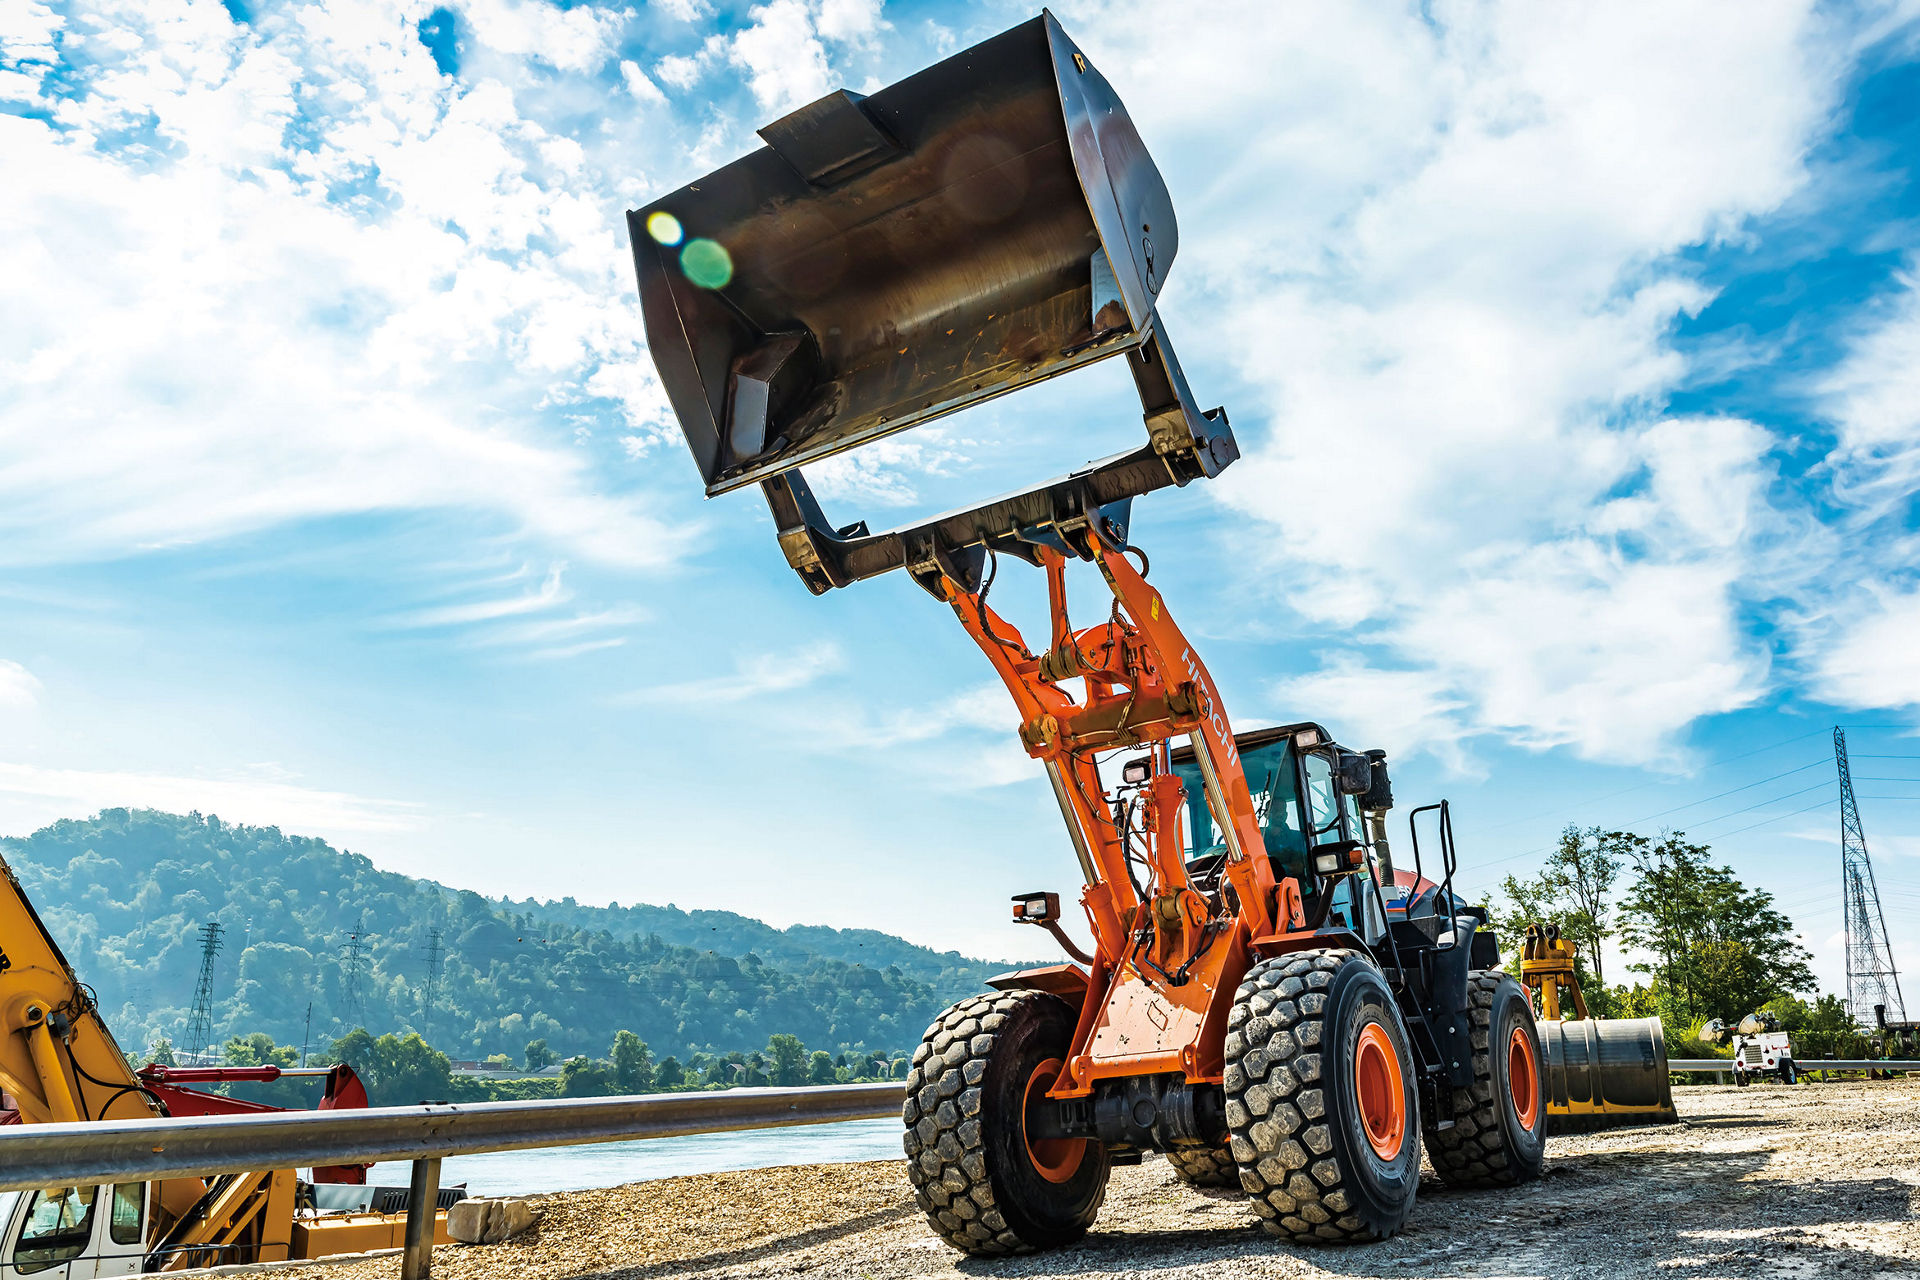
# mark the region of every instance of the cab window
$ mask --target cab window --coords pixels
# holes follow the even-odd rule
[[[33,1192],[27,1208],[25,1223],[13,1255],[12,1266],[20,1274],[32,1274],[65,1263],[84,1254],[89,1243],[96,1187],[89,1186],[39,1190]]]
[[[141,1226],[142,1203],[147,1185],[143,1183],[116,1184],[114,1189],[110,1215],[110,1233],[112,1241],[119,1244],[136,1244],[142,1239]]]
[[[1334,783],[1331,761],[1319,754],[1311,753],[1305,757],[1305,768],[1308,812],[1311,825],[1310,845],[1340,839],[1340,814],[1339,799]]]
[[[1277,875],[1306,878],[1308,839],[1302,815],[1296,778],[1296,759],[1291,740],[1285,739],[1242,753],[1241,763],[1268,854],[1275,860]],[[1186,787],[1189,859],[1224,852],[1224,841],[1207,804],[1202,776],[1197,764],[1184,764],[1174,767]]]

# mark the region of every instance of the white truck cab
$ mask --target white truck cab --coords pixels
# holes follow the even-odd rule
[[[87,1280],[140,1274],[144,1267],[148,1190],[146,1183],[53,1188],[28,1192],[0,1193],[0,1280]]]

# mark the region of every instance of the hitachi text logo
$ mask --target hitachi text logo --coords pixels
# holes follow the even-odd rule
[[[1182,660],[1195,686],[1201,693],[1204,703],[1202,714],[1225,753],[1226,762],[1237,765],[1237,747],[1220,712],[1209,681],[1190,649],[1186,647],[1182,654]]]

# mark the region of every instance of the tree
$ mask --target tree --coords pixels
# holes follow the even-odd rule
[[[273,1065],[285,1068],[298,1065],[299,1050],[292,1046],[277,1046],[272,1036],[262,1032],[256,1032],[243,1037],[235,1037],[227,1041],[223,1048],[223,1062],[227,1065],[243,1067]]]
[[[373,1036],[362,1027],[333,1042],[332,1057],[351,1066],[366,1087],[373,1106],[404,1105],[447,1098],[452,1091],[451,1063],[447,1056],[428,1045],[418,1034]]]
[[[613,1092],[614,1084],[612,1075],[606,1067],[582,1054],[569,1059],[562,1065],[560,1095],[568,1097],[605,1096]]]
[[[1535,922],[1557,922],[1562,937],[1576,946],[1576,978],[1591,1001],[1607,1002],[1603,952],[1605,943],[1614,935],[1611,892],[1625,860],[1636,845],[1646,843],[1642,836],[1569,825],[1561,834],[1558,845],[1534,878],[1523,881],[1510,874],[1503,879],[1502,892],[1511,906],[1494,912],[1494,926],[1516,956],[1527,926]]]
[[[818,1085],[832,1084],[837,1082],[836,1071],[832,1056],[824,1050],[817,1050],[810,1055],[807,1074],[807,1078],[810,1083]]]
[[[501,1053],[489,1055],[483,1060],[483,1066],[487,1071],[503,1072],[512,1070],[512,1060],[507,1054]]]
[[[524,1056],[524,1068],[530,1072],[538,1072],[552,1065],[558,1056],[549,1048],[546,1038],[541,1038],[529,1042],[525,1047]]]
[[[770,1037],[767,1047],[767,1057],[770,1062],[770,1075],[774,1085],[795,1086],[805,1083],[807,1072],[807,1052],[802,1040],[790,1034],[778,1033]]]
[[[655,1070],[654,1077],[655,1086],[664,1089],[675,1089],[686,1083],[686,1072],[676,1057],[669,1055],[660,1062]]]
[[[639,1093],[654,1085],[655,1074],[648,1045],[630,1030],[620,1030],[615,1035],[610,1054],[613,1084],[620,1093]]]
[[[174,1048],[169,1038],[162,1036],[154,1039],[149,1048],[147,1057],[150,1063],[176,1067],[177,1063]]]
[[[1729,868],[1712,865],[1708,846],[1688,842],[1682,832],[1665,834],[1658,843],[1642,840],[1630,849],[1637,879],[1621,901],[1622,937],[1629,945],[1650,953],[1653,961],[1629,967],[1657,978],[1663,994],[1662,1014],[1686,1029],[1710,1017],[1732,1024],[1778,995],[1814,989],[1807,951],[1795,939],[1792,920],[1774,908],[1771,894],[1745,886]]]

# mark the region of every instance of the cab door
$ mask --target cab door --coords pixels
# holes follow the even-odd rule
[[[148,1199],[146,1183],[128,1183],[99,1188],[96,1204],[92,1271],[86,1271],[78,1260],[74,1265],[73,1277],[117,1277],[139,1274],[143,1268],[145,1253],[145,1210]]]
[[[25,1194],[18,1200],[6,1228],[0,1262],[0,1280],[90,1280],[94,1275],[93,1242],[97,1203],[104,1188],[89,1186],[41,1189]]]

